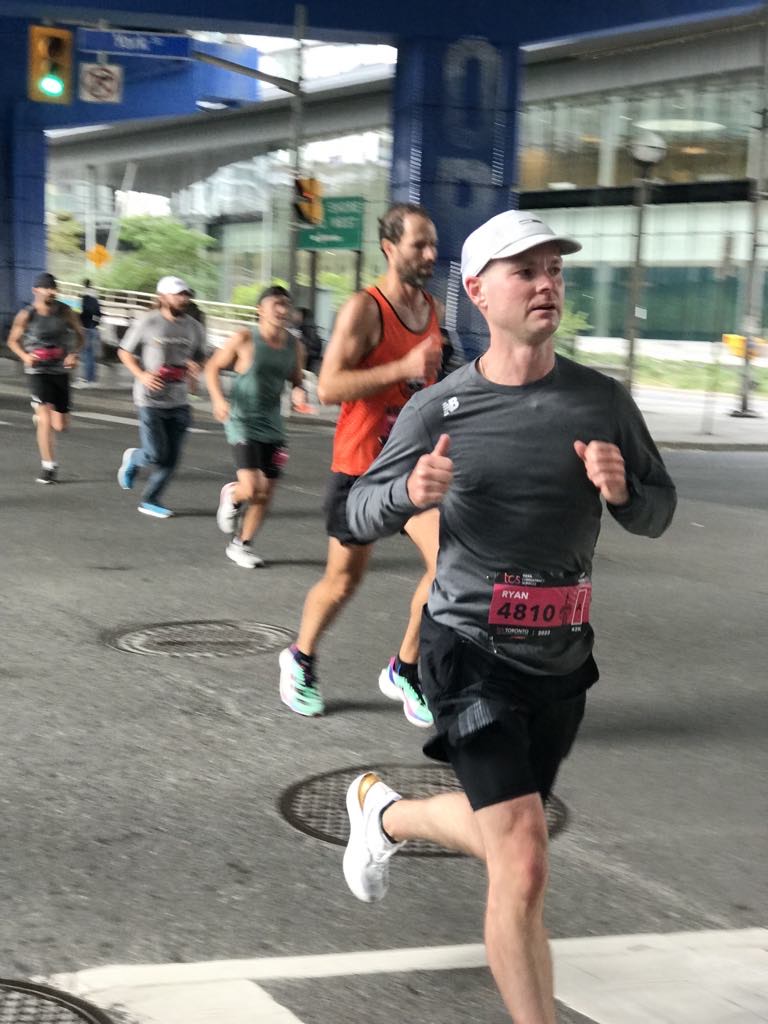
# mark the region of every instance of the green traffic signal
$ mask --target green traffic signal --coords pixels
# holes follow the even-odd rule
[[[28,44],[28,98],[36,102],[66,104],[72,102],[72,84],[74,55],[73,34],[71,30],[53,26],[33,25],[29,27]]]
[[[39,82],[39,88],[41,92],[50,97],[60,97],[64,92],[64,81],[54,73],[47,73]]]

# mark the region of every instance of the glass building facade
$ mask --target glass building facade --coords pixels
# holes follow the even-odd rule
[[[519,173],[521,191],[631,185],[636,173],[628,146],[639,129],[660,133],[667,145],[667,156],[653,169],[655,179],[675,184],[745,178],[751,171],[750,163],[758,158],[750,150],[757,145],[757,101],[760,91],[759,75],[753,74],[707,76],[680,82],[594,94],[526,103],[521,111]]]
[[[632,191],[637,171],[628,147],[639,132],[650,131],[664,139],[667,154],[653,169],[644,233],[645,289],[642,304],[648,310],[642,333],[647,338],[705,341],[738,330],[744,311],[747,272],[752,254],[753,218],[747,179],[758,177],[761,147],[760,115],[762,82],[758,33],[746,25],[683,38],[657,38],[649,42],[618,41],[596,52],[560,53],[557,45],[527,54],[519,122],[518,176],[521,206],[535,210],[558,229],[571,232],[585,244],[582,252],[568,259],[569,294],[573,307],[583,312],[589,325],[584,331],[599,337],[624,337],[630,272],[634,257],[637,216]],[[288,241],[294,195],[291,153],[280,149],[220,168],[212,176],[171,196],[171,212],[184,222],[217,238],[218,300],[236,300],[242,288],[288,277]],[[321,180],[327,196],[360,196],[365,202],[365,225],[361,267],[354,253],[325,251],[317,254],[321,325],[355,287],[358,276],[365,285],[384,271],[375,222],[388,203],[392,139],[389,125],[375,123],[363,134],[313,140],[302,147],[302,171]],[[309,283],[309,254],[299,253],[299,281]]]

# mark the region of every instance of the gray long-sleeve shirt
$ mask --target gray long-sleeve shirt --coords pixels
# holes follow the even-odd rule
[[[625,461],[631,500],[624,507],[607,506],[614,519],[631,532],[656,538],[669,526],[676,506],[676,492],[640,412],[625,388],[610,378],[558,355],[554,369],[539,381],[518,387],[489,382],[477,371],[476,361],[460,368],[440,383],[415,395],[403,410],[380,456],[352,488],[346,508],[352,534],[363,543],[397,532],[418,509],[409,501],[406,480],[421,455],[432,451],[441,433],[450,435],[455,478],[440,507],[440,546],[436,576],[427,605],[432,618],[508,661],[523,674],[561,676],[578,670],[590,655],[594,638],[588,619],[592,559],[600,527],[602,502],[574,448],[574,441],[602,440],[618,445]]]

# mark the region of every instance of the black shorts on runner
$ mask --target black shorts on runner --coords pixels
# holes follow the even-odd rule
[[[326,518],[326,531],[329,536],[339,540],[340,544],[363,546],[351,534],[348,523],[346,509],[347,499],[352,486],[360,477],[332,471],[328,484],[323,506]]]
[[[587,689],[599,676],[592,656],[581,669],[567,677],[537,677],[524,680],[512,666],[453,631],[435,622],[425,608],[422,620],[420,668],[422,686],[439,733],[424,745],[424,753],[438,760],[449,761],[474,810],[538,792],[544,801],[551,791],[560,765],[571,749],[584,714]],[[524,692],[533,685],[545,692],[558,686],[563,696],[531,697]]]
[[[33,405],[51,405],[58,413],[67,414],[71,410],[69,375],[65,373],[58,374],[40,373],[29,375],[30,388]]]
[[[234,463],[237,470],[260,470],[269,479],[277,479],[282,474],[282,467],[287,459],[287,453],[286,446],[281,443],[271,443],[248,440],[232,445]]]

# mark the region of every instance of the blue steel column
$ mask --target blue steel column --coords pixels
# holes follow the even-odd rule
[[[27,22],[1,19],[0,24],[0,45],[4,54],[0,76],[0,328],[3,344],[12,317],[23,302],[31,300],[30,287],[35,274],[45,266],[45,137],[36,112],[26,98]]]
[[[517,206],[515,153],[519,62],[518,47],[514,44],[496,45],[480,38],[464,38],[450,43],[422,39],[403,41],[399,46],[394,98],[392,200],[420,202],[430,211],[439,233],[439,264],[434,281],[434,293],[446,296],[448,326],[456,329],[468,357],[485,349],[487,338],[484,321],[467,300],[460,283],[459,263],[462,241],[478,225],[496,213]]]

